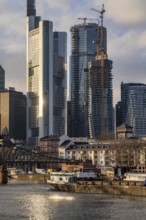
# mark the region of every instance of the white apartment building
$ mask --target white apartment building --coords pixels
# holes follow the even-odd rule
[[[114,159],[110,150],[110,144],[108,143],[92,143],[87,143],[85,139],[86,138],[75,139],[77,138],[69,138],[68,136],[64,135],[61,138],[60,136],[59,151],[59,158],[73,160],[81,160],[83,161],[88,160],[92,160],[93,165],[102,166],[115,166],[115,162]],[[81,140],[86,142],[82,143],[81,143]],[[78,142],[74,142],[78,140],[80,141]]]
[[[122,148],[123,147],[122,142],[118,147],[119,141],[105,141],[97,142],[93,140],[89,139],[88,142],[83,138],[69,138],[68,136],[64,135],[59,139],[61,140],[59,144],[59,158],[73,160],[83,161],[88,160],[92,160],[92,164],[98,166],[109,166],[113,167],[120,166],[129,166],[134,167],[142,165],[146,168],[146,144],[138,144],[136,148],[130,148],[129,148],[127,144],[127,152],[125,147],[123,150]],[[117,147],[118,149],[114,148]]]

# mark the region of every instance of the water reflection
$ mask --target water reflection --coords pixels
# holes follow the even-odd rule
[[[0,220],[79,220],[127,220],[144,220],[146,215],[146,197],[128,197],[93,194],[67,193],[57,192],[53,192],[49,191],[47,185],[35,184],[16,184],[18,183],[4,186],[0,186]]]
[[[43,219],[47,220],[49,215],[51,218],[52,214],[52,210],[49,206],[48,208],[48,202],[47,197],[45,197],[42,195],[29,195],[31,196],[26,196],[24,199],[24,203],[25,211],[27,214],[30,220],[45,220]]]
[[[70,201],[74,200],[74,197],[72,196],[61,196],[56,194],[56,195],[49,196],[49,199],[55,200],[59,200],[57,201],[62,200],[66,200]]]

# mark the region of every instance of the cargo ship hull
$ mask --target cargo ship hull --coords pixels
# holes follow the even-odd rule
[[[144,186],[137,185],[138,183],[133,182],[127,183],[119,182],[113,183],[115,182],[97,182],[99,183],[91,182],[83,182],[81,183],[66,183],[62,184],[56,183],[50,183],[51,186],[54,187],[55,190],[65,192],[84,193],[91,193],[104,194],[117,195],[136,196],[146,196],[146,187]]]

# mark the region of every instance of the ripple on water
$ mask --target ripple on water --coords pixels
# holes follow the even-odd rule
[[[83,194],[56,192],[52,192],[48,190],[48,186],[44,184],[35,184],[23,182],[17,183],[9,184],[5,186],[0,186],[0,220],[95,220],[118,220],[144,220],[146,215],[146,197],[131,197],[113,196],[97,194]]]

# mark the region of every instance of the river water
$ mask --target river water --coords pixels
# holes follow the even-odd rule
[[[22,182],[12,182],[7,185],[0,185],[0,220],[146,220],[146,197],[138,197],[116,196],[97,194],[66,193],[62,192],[49,191],[49,188],[47,184],[43,184]]]

